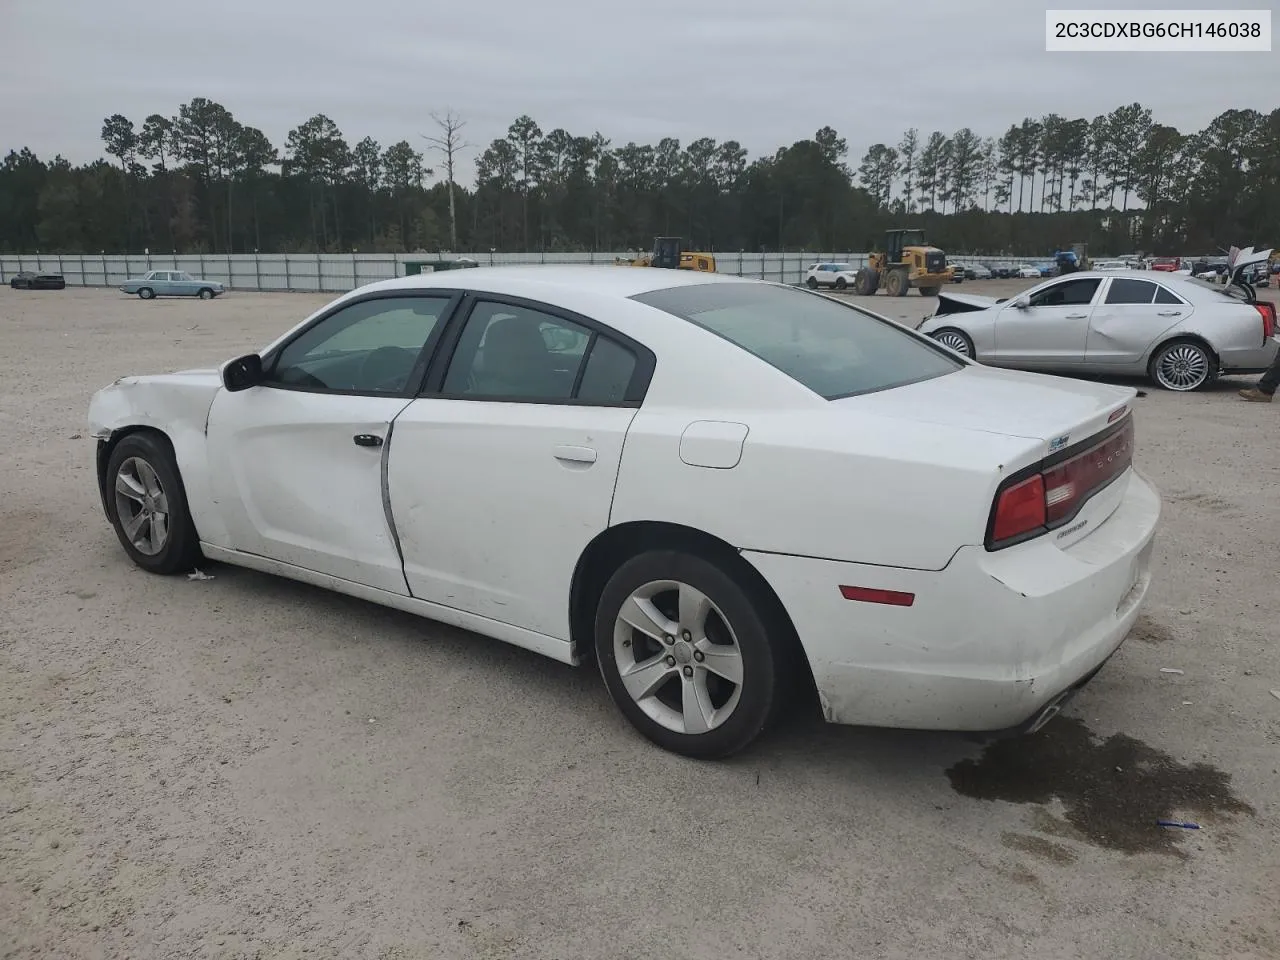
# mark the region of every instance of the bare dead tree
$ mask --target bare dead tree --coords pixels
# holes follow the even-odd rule
[[[432,112],[431,117],[440,129],[440,135],[435,137],[423,135],[433,150],[443,154],[449,193],[449,202],[451,249],[456,252],[458,248],[455,199],[455,161],[458,153],[472,145],[461,140],[460,133],[466,122],[449,109],[443,117]]]

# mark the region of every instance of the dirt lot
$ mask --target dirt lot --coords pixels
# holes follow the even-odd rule
[[[128,563],[98,507],[84,417],[91,392],[120,375],[208,365],[264,343],[324,301],[318,296],[234,294],[213,302],[141,302],[104,289],[25,294],[2,289],[0,309],[0,599],[0,957],[517,958],[680,957],[973,957],[1274,958],[1280,955],[1280,698],[1280,497],[1280,408],[1238,402],[1233,381],[1187,397],[1152,390],[1138,402],[1139,463],[1167,498],[1153,596],[1135,635],[1062,718],[1035,737],[985,748],[957,736],[828,728],[808,709],[743,758],[714,766],[678,759],[646,745],[616,715],[597,677],[491,641],[305,586],[216,565],[209,581],[146,576]],[[916,296],[875,304],[903,320],[919,319],[931,303]],[[1198,821],[1200,831],[1158,829],[1158,816]],[[1007,295],[1019,284],[976,282],[961,289]]]

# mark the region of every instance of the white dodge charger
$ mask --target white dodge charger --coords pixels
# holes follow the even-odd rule
[[[156,574],[186,571],[202,557],[302,580],[520,645],[573,665],[594,658],[618,707],[643,736],[691,757],[725,756],[751,743],[787,701],[795,681],[812,680],[827,721],[844,724],[979,731],[1034,730],[1101,667],[1128,633],[1149,588],[1148,560],[1161,506],[1157,493],[1134,469],[1133,390],[981,366],[864,308],[779,284],[695,272],[613,267],[475,268],[378,282],[343,295],[265,348],[212,369],[122,378],[94,395],[89,412],[104,510],[131,560]]]

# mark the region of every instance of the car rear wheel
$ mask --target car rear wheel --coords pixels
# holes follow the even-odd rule
[[[213,289],[208,288],[201,288],[198,295],[200,299],[205,300],[212,299],[214,295]]]
[[[1201,388],[1216,379],[1218,371],[1216,358],[1201,344],[1188,340],[1177,340],[1160,347],[1152,357],[1149,367],[1149,375],[1163,389],[1180,392],[1188,392]]]
[[[677,550],[657,550],[640,554],[620,566],[602,591],[595,622],[595,645],[598,663],[610,695],[631,724],[653,743],[684,756],[708,759],[727,756],[745,748],[763,732],[780,708],[789,674],[788,651],[769,635],[767,610],[731,575],[703,556]]]
[[[975,356],[974,346],[968,335],[956,328],[943,328],[933,333],[933,338],[945,346],[971,359]]]
[[[141,432],[124,437],[115,447],[109,459],[105,480],[111,519],[121,544],[136,565],[153,573],[170,574],[190,569],[200,558],[199,543],[169,442],[153,433]]]
[[[154,291],[150,288],[143,287],[138,290],[137,294],[140,299],[148,300],[154,298]]]

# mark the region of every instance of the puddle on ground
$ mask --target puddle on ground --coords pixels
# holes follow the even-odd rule
[[[1024,804],[1045,804],[1056,798],[1062,805],[1073,835],[1096,845],[1127,853],[1153,852],[1178,855],[1178,842],[1198,832],[1156,826],[1156,819],[1193,820],[1215,813],[1254,813],[1253,808],[1230,792],[1230,775],[1206,764],[1182,764],[1166,753],[1121,733],[1099,741],[1080,719],[1059,716],[1035,734],[991,742],[979,758],[964,760],[946,771],[954,790],[968,797]],[[1028,841],[1022,838],[1010,845],[1028,847]],[[1053,859],[1050,850],[1034,851]]]

